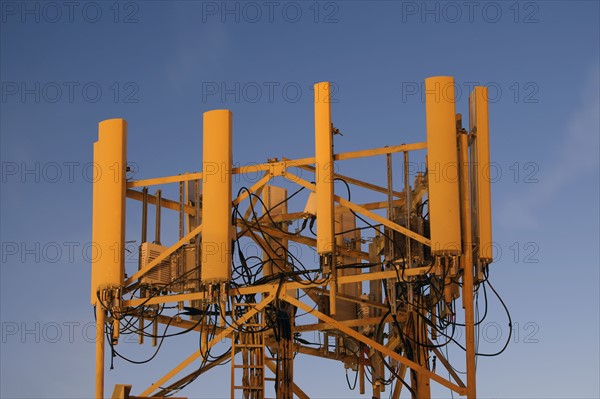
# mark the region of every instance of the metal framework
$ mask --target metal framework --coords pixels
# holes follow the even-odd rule
[[[333,139],[338,130],[332,125],[329,82],[314,84],[315,156],[301,159],[271,159],[263,164],[233,168],[231,151],[232,115],[229,110],[215,110],[204,113],[202,172],[139,180],[127,180],[126,123],[122,118],[104,121],[99,124],[99,138],[94,147],[94,161],[102,173],[93,186],[93,239],[99,254],[92,262],[91,302],[96,308],[97,331],[102,338],[96,342],[96,398],[104,398],[105,341],[114,349],[122,333],[138,333],[140,345],[149,337],[154,345],[166,335],[166,328],[200,336],[200,347],[140,392],[140,397],[170,396],[219,364],[231,360],[231,398],[265,399],[265,387],[273,383],[277,399],[309,398],[294,379],[294,358],[298,354],[334,359],[357,372],[360,394],[367,392],[365,378],[369,379],[373,398],[379,398],[387,386],[393,398],[400,398],[403,390],[414,398],[431,398],[431,380],[469,398],[476,398],[474,292],[486,279],[491,256],[491,222],[487,88],[477,86],[469,98],[469,131],[462,128],[461,116],[455,112],[454,81],[451,77],[426,78],[427,141],[334,154]],[[129,277],[124,273],[126,198],[143,203],[139,269]],[[448,340],[460,297],[464,309],[465,331],[466,382],[462,380],[435,344]],[[387,187],[336,173],[334,166],[341,161],[385,156]],[[173,245],[161,246],[161,214],[164,209],[179,215],[178,239]],[[272,183],[284,179],[310,194],[304,210],[295,210],[286,189]],[[313,248],[319,256],[313,268],[304,267],[290,250],[290,243]],[[263,173],[256,183],[232,196],[232,176]],[[427,169],[410,178],[409,153],[426,150]],[[360,205],[349,197],[351,185],[385,198]],[[148,186],[179,185],[179,199],[164,199],[160,189],[149,195]],[[393,185],[393,156],[402,155],[402,190]],[[213,360],[209,350],[225,339],[231,340],[230,352]],[[148,205],[155,206],[155,241],[147,239]],[[244,255],[239,240],[252,241],[262,254],[258,256]],[[129,398],[130,386],[116,385],[113,398]],[[301,336],[307,332],[317,332],[322,339],[314,346]],[[435,369],[435,358],[453,378],[447,379]],[[162,313],[164,304],[175,304],[178,312],[168,315]],[[298,171],[314,173],[314,181],[304,179]],[[307,313],[317,318],[308,323],[297,314]],[[295,222],[299,227],[295,232],[289,229]],[[166,326],[161,336],[158,325]]]

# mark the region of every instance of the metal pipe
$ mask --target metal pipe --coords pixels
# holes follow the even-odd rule
[[[394,221],[393,202],[393,173],[392,154],[386,154],[387,178],[387,215],[388,219]],[[387,227],[388,233],[392,240],[388,246],[389,260],[394,262],[395,258],[395,246],[393,240],[395,232]]]
[[[392,154],[386,154],[387,185],[387,212],[389,220],[396,221],[394,217],[393,200],[393,173]],[[395,262],[396,258],[395,243],[394,237],[395,239],[396,232],[390,228],[386,228],[389,239],[386,243],[387,250],[386,257],[387,255],[387,260],[391,262],[393,268],[397,268],[398,267]],[[396,297],[397,299],[396,287],[397,279],[393,278],[387,280],[387,291],[386,295],[388,296],[392,312],[395,313],[397,308]]]
[[[359,375],[359,392],[361,395],[365,393],[365,367],[362,349],[362,344],[359,344],[359,359],[358,363],[359,371],[358,369]]]
[[[474,313],[474,297],[473,290],[474,286],[473,282],[474,278],[472,248],[471,212],[470,205],[471,201],[469,188],[468,153],[468,137],[466,132],[460,132],[459,137],[460,177],[461,205],[462,247],[463,254],[461,258],[462,262],[463,276],[463,302],[465,310],[466,352],[467,392],[467,399],[476,399],[476,373],[475,340]]]
[[[138,338],[138,344],[143,344],[144,342],[145,321],[143,313],[144,309],[142,305],[142,311],[138,321],[138,328],[140,332],[139,331]],[[140,288],[140,297],[143,298],[145,297],[145,288],[141,287],[143,288]]]
[[[161,243],[160,237],[161,233],[161,210],[162,204],[161,206],[162,196],[162,192],[159,188],[156,192],[156,206],[155,229],[155,239],[154,243],[160,245]]]
[[[147,242],[147,230],[148,208],[148,187],[143,187],[142,192],[142,216],[141,239],[141,243]],[[138,323],[138,327],[140,331],[138,335],[138,343],[143,345],[144,341],[144,333],[143,335],[145,321],[144,320],[143,310],[139,316]],[[145,297],[145,288],[141,287],[140,290],[140,297]]]
[[[156,348],[158,341],[158,321],[156,317],[152,325],[152,346]],[[157,315],[159,310],[159,306],[157,305],[154,310],[155,317]]]
[[[104,399],[104,334],[105,312],[100,303],[95,304],[96,310],[96,375],[95,398],[98,399]]]
[[[415,336],[416,342],[420,342],[420,345],[415,345],[414,349],[417,353],[418,364],[427,369],[429,368],[428,355],[428,349],[423,345],[427,345],[428,340],[427,335],[427,327],[422,318],[420,317],[416,317],[415,329],[416,327]],[[431,395],[430,378],[422,373],[417,373],[417,399],[431,399]],[[423,296],[419,294],[417,301],[417,306],[422,309],[423,306]]]
[[[411,191],[409,179],[409,156],[408,152],[404,152],[404,184],[405,198],[406,220],[406,227],[409,231],[411,228],[411,212],[412,208],[411,199]],[[410,237],[406,236],[406,264],[408,268],[412,267],[411,241]]]
[[[185,210],[184,205],[185,207],[184,188],[184,182],[180,182],[179,185],[179,239],[183,238],[185,234],[184,231],[184,224]]]
[[[189,190],[187,182],[180,181],[179,184],[179,241],[183,238],[186,233],[185,230],[185,205],[190,204],[189,194]],[[187,258],[186,251],[184,248],[181,252],[181,258],[185,264]],[[183,310],[184,306],[184,302],[180,301],[178,304],[178,309]],[[187,271],[187,267],[182,267],[182,273],[185,273]],[[184,289],[185,283],[182,283],[182,289]]]
[[[337,284],[337,277],[335,253],[334,218],[334,186],[333,135],[331,117],[331,95],[329,82],[321,82],[314,85],[315,152],[317,211],[317,252],[321,257],[321,262],[324,274],[328,269],[331,275],[330,290],[330,315],[334,316],[337,312],[336,302]]]
[[[193,237],[195,248],[195,257],[194,261],[195,275],[195,290],[198,291],[200,290],[201,280],[201,272],[200,267],[201,257],[200,253],[201,249],[201,245],[200,241],[199,236]],[[196,213],[195,216],[195,220],[193,224],[194,229],[201,224],[201,207],[200,200],[201,202],[200,189],[200,183],[197,179],[194,182],[194,205]],[[190,226],[190,232],[192,229]]]
[[[120,321],[117,315],[114,315],[113,321],[112,325],[113,323],[112,337],[111,337],[113,346],[118,344],[118,342],[120,334]]]
[[[317,252],[321,255],[329,254],[335,252],[334,229],[334,203],[333,198],[334,190],[333,186],[334,178],[333,138],[331,118],[330,95],[330,82],[321,82],[314,85],[315,140],[316,194],[317,192]]]
[[[147,225],[148,197],[148,187],[144,187],[142,190],[142,213],[141,242],[143,243],[147,241]]]

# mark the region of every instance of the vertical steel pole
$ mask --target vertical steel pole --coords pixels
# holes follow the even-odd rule
[[[95,399],[104,399],[104,334],[105,312],[100,303],[95,304],[96,310],[96,376]]]
[[[142,219],[141,243],[147,242],[147,237],[148,199],[148,187],[144,187],[142,190]],[[138,335],[138,343],[143,345],[144,341],[144,333],[143,335],[145,320],[144,322],[143,311],[138,320],[138,327],[140,332]],[[145,290],[142,287],[140,291],[140,296],[144,297]]]
[[[426,368],[428,367],[428,351],[427,347],[422,346],[427,344],[427,327],[421,317],[416,317],[415,329],[416,327],[415,336],[416,342],[420,342],[422,345],[413,345],[417,354],[418,363],[422,366]],[[417,399],[431,399],[431,394],[430,379],[421,373],[417,373]],[[417,304],[419,308],[423,308],[423,297],[420,293],[417,299]]]
[[[408,152],[404,152],[404,188],[405,194],[406,222],[405,227],[411,231],[411,213],[412,209],[411,196],[411,189],[409,179],[409,156]],[[406,236],[406,267],[412,267],[412,262],[411,241],[410,237]]]
[[[393,173],[392,154],[386,154],[387,185],[387,219],[395,221],[395,217],[393,207]],[[388,243],[388,254],[390,260],[394,261],[396,257],[395,250],[395,246],[393,242]],[[388,228],[387,230],[389,235],[393,238],[395,232]]]
[[[334,250],[334,218],[333,189],[334,175],[333,144],[330,99],[330,82],[321,82],[314,85],[315,138],[316,172],[317,216],[317,251],[320,255],[331,254]]]
[[[91,302],[96,308],[96,325],[97,329],[96,344],[96,377],[95,398],[104,399],[104,334],[105,312],[98,298],[98,291],[102,289],[113,290],[120,296],[120,288],[124,280],[124,259],[123,255],[125,234],[126,160],[126,150],[127,122],[123,119],[111,119],[103,121],[99,124],[98,141],[94,143],[94,165],[96,174],[93,186],[93,216],[92,239],[94,246],[97,251],[92,260],[91,285]]]
[[[143,243],[147,241],[147,224],[148,196],[148,187],[144,187],[142,191],[142,216],[141,239],[141,243]]]
[[[460,176],[461,204],[461,216],[463,255],[461,258],[463,271],[463,303],[465,311],[466,351],[467,391],[467,399],[476,399],[476,378],[474,312],[474,305],[473,282],[474,278],[472,248],[472,237],[469,178],[468,143],[468,137],[466,133],[460,132],[459,138]]]
[[[162,200],[162,190],[158,189],[156,192],[156,206],[155,229],[155,239],[154,243],[161,245],[161,222]]]
[[[314,84],[315,139],[316,194],[317,198],[317,252],[321,257],[324,269],[329,268],[331,273],[330,294],[330,316],[336,315],[336,300],[337,284],[335,258],[334,221],[334,205],[333,200],[334,190],[333,186],[334,180],[333,139],[331,116],[331,98],[329,82],[322,82]]]
[[[185,234],[184,230],[185,226],[184,219],[185,221],[185,183],[180,181],[179,186],[179,239],[183,238]]]
[[[362,349],[362,344],[359,344],[358,360],[359,376],[359,392],[362,396],[365,392],[365,367]]]

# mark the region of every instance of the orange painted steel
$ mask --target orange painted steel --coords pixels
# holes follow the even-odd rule
[[[127,124],[124,119],[111,119],[100,122],[98,140],[94,144],[93,210],[92,231],[92,242],[91,303],[96,304],[98,289],[123,286],[124,278],[124,260],[123,256],[125,236],[126,163],[126,138]]]
[[[429,208],[431,228],[431,243],[432,253],[438,255],[453,255],[461,252],[461,241],[458,172],[455,108],[454,79],[450,77],[440,76],[425,79],[425,89],[427,144],[428,151],[427,158],[429,193]]]
[[[229,281],[231,274],[231,213],[232,191],[231,173],[232,169],[232,113],[228,110],[215,110],[204,113],[203,140],[203,169],[202,192],[210,194],[203,196],[202,209],[202,223],[203,227],[201,253],[202,258],[201,279],[204,283],[216,283]]]
[[[469,105],[470,131],[474,138],[474,150],[473,152],[475,159],[472,160],[476,171],[474,178],[476,190],[474,200],[476,200],[476,223],[479,242],[479,258],[488,264],[493,260],[491,201],[490,151],[489,134],[488,91],[487,87],[476,86],[469,97]]]

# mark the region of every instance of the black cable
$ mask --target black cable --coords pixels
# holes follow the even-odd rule
[[[501,350],[493,354],[477,353],[478,356],[483,356],[492,357],[497,356],[504,352],[509,345],[512,334],[512,319],[508,308],[489,280],[488,279],[487,283],[499,300],[504,308],[505,312],[506,312],[509,324],[508,323],[509,328],[509,332],[508,337],[504,345]]]
[[[348,375],[348,370],[346,367],[346,379],[348,386],[350,390],[354,390],[356,388],[358,377],[358,371],[355,372],[355,375],[354,382],[351,386]]]

